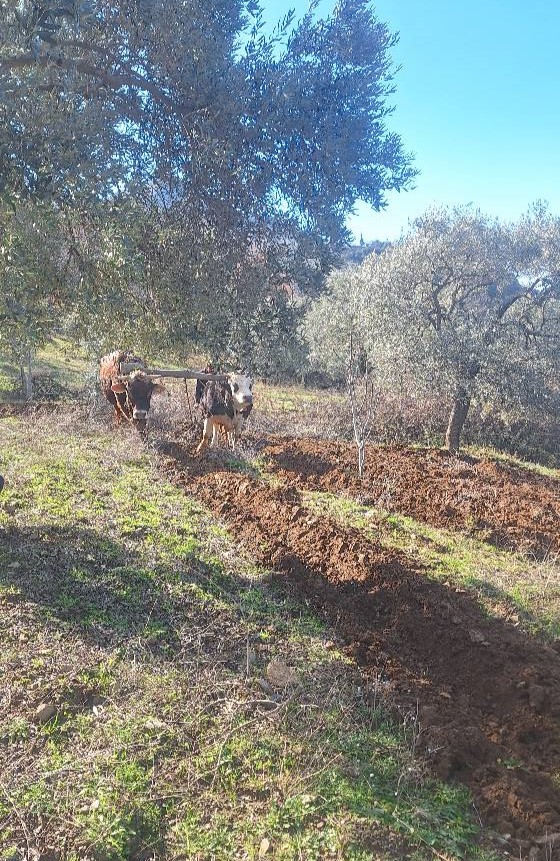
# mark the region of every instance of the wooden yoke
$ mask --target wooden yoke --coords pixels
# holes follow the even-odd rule
[[[122,362],[120,366],[120,371],[121,375],[125,376],[135,371],[140,370],[149,376],[166,377],[182,379],[194,379],[204,381],[226,382],[228,378],[228,374],[209,374],[191,370],[154,369],[148,368],[137,363],[132,363]]]

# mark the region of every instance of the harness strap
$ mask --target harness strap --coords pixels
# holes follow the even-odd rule
[[[133,417],[128,415],[124,410],[117,395],[118,393],[114,392],[115,396],[116,404],[118,409],[122,415],[128,422],[133,423]],[[126,397],[126,402],[127,408],[130,404],[129,393],[127,388],[126,383],[124,383],[125,387]]]

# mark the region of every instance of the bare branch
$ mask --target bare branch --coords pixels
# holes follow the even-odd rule
[[[36,68],[75,70],[82,74],[95,79],[109,89],[118,91],[125,87],[148,93],[153,97],[155,101],[165,106],[173,113],[182,118],[202,110],[206,110],[206,107],[197,107],[182,105],[170,97],[157,85],[143,77],[134,74],[130,72],[122,73],[113,73],[108,70],[81,59],[70,59],[62,57],[53,58],[48,56],[36,57],[32,54],[22,54],[15,56],[0,56],[0,72],[10,70]],[[46,85],[37,83],[36,89]]]

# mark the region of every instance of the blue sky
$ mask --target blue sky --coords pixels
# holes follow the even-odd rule
[[[387,125],[401,135],[406,150],[415,154],[415,166],[421,171],[412,192],[388,195],[388,209],[375,214],[364,205],[347,222],[357,238],[362,234],[365,240],[397,238],[413,218],[435,202],[452,205],[472,203],[489,214],[505,219],[516,219],[536,200],[547,200],[552,211],[560,213],[560,5],[556,0],[433,0],[378,0],[372,3],[378,18],[400,33],[400,41],[392,53],[396,65],[403,66],[396,78],[396,92],[392,98],[395,110]],[[263,0],[266,19],[272,23],[293,7],[299,17],[307,8],[306,0]],[[335,0],[321,0],[319,14],[331,12]]]

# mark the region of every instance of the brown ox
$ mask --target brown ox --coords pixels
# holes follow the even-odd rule
[[[104,395],[114,408],[117,424],[124,420],[132,423],[141,430],[145,428],[147,417],[149,411],[152,394],[163,393],[167,392],[164,386],[146,373],[144,361],[130,353],[117,350],[101,359],[99,376],[102,391]],[[120,366],[123,362],[136,364],[140,368],[127,375],[121,374]]]

